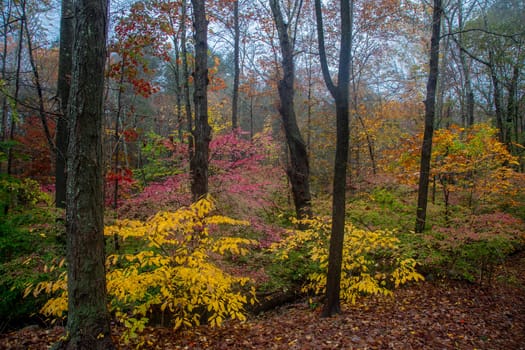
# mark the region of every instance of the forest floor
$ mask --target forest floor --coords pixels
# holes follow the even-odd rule
[[[520,252],[498,267],[491,285],[483,286],[455,281],[427,281],[396,290],[394,298],[366,298],[351,306],[345,306],[342,314],[329,318],[320,318],[320,308],[312,307],[308,300],[302,300],[250,318],[245,322],[228,322],[219,328],[199,327],[190,331],[178,332],[164,328],[148,328],[145,333],[146,349],[455,349],[493,349],[512,350],[525,349],[525,252]],[[0,349],[46,349],[63,334],[63,327],[47,329],[32,326],[18,331],[0,335]],[[114,326],[115,339],[118,338],[119,328]],[[120,349],[132,349],[133,347],[120,344]]]

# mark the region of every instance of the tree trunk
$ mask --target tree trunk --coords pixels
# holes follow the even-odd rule
[[[195,144],[194,154],[190,161],[191,181],[191,189],[194,202],[208,193],[208,167],[209,145],[211,138],[211,129],[208,123],[208,107],[207,96],[208,74],[207,61],[208,55],[207,34],[208,22],[206,18],[205,5],[205,0],[192,0],[193,9],[195,36],[195,60],[194,81],[195,87],[194,94],[195,116],[195,127],[193,133]]]
[[[187,14],[187,0],[182,0],[181,13],[181,45],[182,65],[183,83],[184,97],[186,117],[188,137],[188,141],[189,157],[190,161],[193,157],[194,140],[191,134],[193,129],[193,122],[191,102],[190,98],[189,75],[189,70],[187,56],[188,58],[188,53],[186,44],[187,42],[186,38],[187,34],[186,28]]]
[[[517,129],[514,125],[517,125],[518,115],[518,103],[517,98],[518,84],[520,73],[518,63],[513,68],[513,72],[511,80],[508,87],[507,113],[506,120],[506,131],[508,144],[507,144],[509,151],[514,153],[515,148],[514,141],[516,145],[519,141]]]
[[[2,7],[3,33],[2,63],[1,74],[0,80],[7,81],[7,65],[8,35],[8,31],[10,27],[11,7],[11,2],[9,1],[7,5],[3,5],[8,9],[6,13]],[[6,141],[8,136],[8,103],[6,93],[2,93],[2,116],[0,128],[1,129],[0,136],[0,142]],[[2,164],[0,162],[0,169]]]
[[[61,114],[57,120],[56,129],[56,163],[55,172],[56,206],[60,208],[65,208],[66,204],[66,159],[68,140],[68,122],[67,109],[69,97],[72,64],[74,25],[73,0],[62,0],[60,31],[60,45],[58,75],[57,94],[60,104],[60,110]]]
[[[75,5],[75,37],[69,109],[69,139],[67,165],[67,250],[68,272],[68,308],[67,337],[58,347],[62,349],[101,349],[115,349],[110,332],[110,318],[107,308],[107,298],[105,274],[104,229],[103,217],[104,209],[102,140],[104,72],[106,53],[106,45],[108,9],[108,0],[76,0]]]
[[[23,17],[19,19],[20,23],[18,43],[17,54],[15,81],[15,89],[13,97],[13,103],[10,123],[9,136],[9,140],[13,140],[16,126],[16,120],[15,116],[18,112],[18,99],[20,88],[21,60],[23,47],[24,21],[27,20]],[[8,148],[7,159],[7,173],[8,175],[12,173],[13,155],[13,150],[12,146]],[[25,6],[25,3],[21,3],[20,6]]]
[[[464,11],[463,4],[463,0],[458,0],[458,30],[459,28],[458,40],[460,45],[459,52],[460,62],[464,77],[463,106],[462,116],[466,126],[471,127],[474,123],[474,95],[472,87],[471,70],[470,66],[468,63],[469,61],[465,52],[462,48],[464,42],[463,38],[464,22],[463,17]],[[472,9],[467,10],[470,12]]]
[[[489,69],[491,77],[493,92],[494,104],[496,119],[496,124],[498,131],[498,138],[501,143],[507,143],[507,136],[505,132],[504,117],[504,113],[502,105],[502,93],[499,80],[497,76],[495,64],[492,50],[489,50]]]
[[[175,30],[176,25],[174,21],[170,16],[169,21],[173,31],[172,38],[174,44],[175,58],[175,62],[171,64],[172,69],[174,74],[175,84],[174,88],[176,97],[177,119],[178,126],[177,127],[178,134],[178,138],[181,143],[183,142],[183,130],[184,120],[182,112],[182,100],[181,73],[181,68],[179,64],[181,55],[180,50],[179,39],[180,31],[177,33]]]
[[[333,185],[332,214],[332,223],[329,252],[326,292],[326,302],[323,307],[322,316],[327,317],[340,312],[340,288],[343,248],[345,219],[346,185],[349,139],[349,81],[351,58],[353,19],[353,0],[341,0],[340,4],[341,18],[341,43],[339,55],[338,80],[337,87],[332,81],[328,67],[324,41],[324,32],[321,7],[321,0],[315,0],[315,7],[320,58],[323,76],[326,84],[335,101],[336,107],[336,123],[337,127],[336,150]]]
[[[27,47],[30,64],[32,69],[35,86],[37,92],[38,100],[38,107],[39,115],[48,144],[51,152],[56,152],[55,147],[47,122],[47,116],[45,110],[42,85],[41,85],[39,72],[38,67],[35,61],[33,53],[32,39],[30,34],[27,20],[23,21],[24,25],[27,43]],[[22,10],[23,18],[27,18],[26,13],[25,2],[22,2],[23,5]]]
[[[416,216],[415,232],[419,233],[423,232],[426,222],[426,215],[428,200],[428,194],[433,132],[434,126],[436,95],[436,89],[439,70],[439,49],[442,9],[441,4],[441,0],[434,0],[432,29],[430,55],[429,72],[429,76],[427,84],[427,93],[425,103],[425,120],[424,135],[421,153],[420,171],[418,193],[418,202]]]
[[[296,210],[296,214],[299,219],[307,218],[312,216],[310,188],[309,187],[309,165],[306,145],[303,139],[297,124],[294,106],[294,87],[295,71],[293,54],[293,41],[288,32],[288,25],[284,23],[278,0],[270,0],[270,5],[279,36],[282,58],[283,77],[278,84],[278,89],[280,100],[280,105],[279,109],[282,119],[290,157],[287,173],[292,189],[294,203]],[[297,14],[299,17],[299,10]]]
[[[233,4],[234,8],[234,78],[232,102],[232,129],[235,130],[239,127],[238,114],[239,83],[240,77],[240,58],[239,60],[240,52],[240,37],[239,14],[239,1],[235,0]]]

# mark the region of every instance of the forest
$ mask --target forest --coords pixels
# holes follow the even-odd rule
[[[0,71],[0,349],[525,349],[525,1],[515,0],[1,0]]]

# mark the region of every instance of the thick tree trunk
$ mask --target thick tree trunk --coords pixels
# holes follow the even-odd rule
[[[66,204],[66,159],[68,140],[68,121],[67,110],[69,95],[72,63],[74,32],[74,25],[73,0],[62,0],[60,31],[60,44],[59,59],[57,93],[59,99],[61,115],[57,120],[56,129],[56,157],[55,178],[56,200],[56,206],[60,208],[65,208]]]
[[[325,82],[335,101],[336,107],[336,118],[337,132],[335,161],[333,185],[332,214],[332,224],[330,241],[326,293],[326,302],[323,307],[322,316],[327,317],[340,312],[340,287],[343,251],[345,219],[346,184],[349,142],[349,80],[351,59],[353,17],[353,0],[341,0],[340,4],[341,18],[341,45],[339,54],[338,85],[334,85],[328,67],[324,42],[324,33],[321,6],[321,0],[315,0],[315,7],[321,66]]]
[[[67,165],[67,250],[68,272],[68,310],[67,337],[58,347],[65,349],[107,350],[115,348],[111,339],[106,287],[103,215],[104,211],[103,188],[102,130],[103,110],[104,68],[105,64],[108,6],[108,0],[76,0],[75,5],[75,37],[69,110],[69,139]]]
[[[296,215],[300,219],[312,216],[310,189],[309,186],[309,165],[306,145],[303,139],[297,124],[294,105],[294,87],[295,71],[293,54],[293,44],[287,29],[288,27],[284,22],[278,0],[270,0],[270,4],[272,11],[274,20],[279,36],[282,58],[283,77],[278,84],[278,89],[280,100],[280,104],[279,111],[281,115],[284,127],[290,158],[287,173],[292,189],[294,203],[296,210]]]
[[[419,233],[423,232],[426,222],[426,215],[428,200],[428,194],[433,133],[434,127],[435,108],[436,98],[436,90],[439,68],[439,49],[442,9],[441,0],[434,0],[430,55],[429,74],[427,85],[427,93],[425,103],[425,123],[423,141],[421,155],[420,171],[418,193],[418,204],[417,206],[415,232]]]
[[[208,193],[208,169],[209,143],[211,139],[211,129],[208,123],[208,109],[207,95],[208,75],[207,60],[208,56],[207,33],[208,23],[206,18],[205,5],[205,0],[192,0],[194,21],[195,37],[195,60],[194,81],[195,87],[194,94],[195,116],[195,127],[193,133],[195,144],[194,154],[190,161],[191,181],[191,189],[194,201]]]

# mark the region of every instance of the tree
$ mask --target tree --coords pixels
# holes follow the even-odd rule
[[[62,0],[60,28],[60,43],[57,92],[57,96],[60,103],[60,109],[61,115],[57,118],[56,135],[56,152],[55,181],[56,197],[55,196],[56,207],[65,208],[66,198],[66,167],[67,141],[67,105],[69,98],[70,80],[71,76],[74,26],[73,21],[73,0]]]
[[[269,0],[270,5],[279,37],[282,59],[282,64],[283,76],[278,85],[278,89],[280,100],[279,111],[281,115],[283,123],[290,156],[290,160],[287,171],[287,174],[291,184],[294,202],[296,210],[296,214],[299,219],[312,216],[310,188],[309,187],[309,163],[306,145],[298,127],[295,113],[294,98],[294,84],[295,76],[294,53],[294,46],[297,26],[291,26],[292,18],[289,18],[289,23],[285,23],[278,0]],[[302,1],[295,1],[293,5],[292,14],[290,17],[295,17],[295,22],[299,21],[302,5]]]
[[[239,11],[239,0],[234,0],[234,40],[234,79],[232,97],[232,129],[234,130],[238,128],[238,102],[239,94],[240,72],[240,34]]]
[[[208,22],[206,18],[206,11],[205,0],[192,0],[193,8],[193,21],[195,32],[195,69],[193,74],[195,89],[194,94],[195,116],[195,127],[193,131],[194,145],[194,153],[190,159],[191,183],[191,189],[194,202],[208,192],[208,171],[209,143],[211,139],[211,129],[208,120],[208,115],[207,86],[209,82],[208,75],[207,61],[208,55],[207,34]]]
[[[432,151],[432,140],[434,128],[434,124],[436,97],[436,89],[439,70],[439,53],[442,7],[441,0],[434,0],[433,7],[432,31],[430,52],[429,73],[425,103],[425,122],[423,140],[421,155],[420,172],[418,190],[418,200],[416,216],[416,224],[415,229],[416,233],[420,233],[424,231],[426,220],[426,213],[428,201],[428,193],[431,157]]]
[[[327,299],[322,312],[323,317],[328,317],[340,312],[340,289],[342,258],[345,222],[346,180],[349,143],[349,82],[353,19],[353,0],[340,0],[340,28],[341,38],[337,82],[336,86],[330,75],[324,41],[324,33],[321,0],[315,0],[315,8],[320,59],[323,76],[326,84],[336,104],[336,115],[337,133],[333,185],[332,212],[332,222],[328,263],[328,270],[326,288],[326,295]]]
[[[109,315],[106,302],[106,291],[103,212],[104,213],[102,139],[103,102],[108,6],[108,0],[76,0],[75,5],[75,35],[70,96],[68,107],[69,123],[69,138],[67,164],[67,207],[66,212],[68,277],[68,309],[67,338],[57,346],[61,349],[115,349],[110,332]]]

